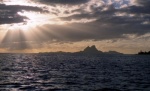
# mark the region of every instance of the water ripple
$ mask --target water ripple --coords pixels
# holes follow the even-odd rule
[[[0,90],[3,91],[134,91],[149,91],[150,89],[150,57],[148,56],[113,56],[109,57],[95,56],[88,57],[84,56],[59,55],[49,55],[29,54],[1,54],[0,57]]]

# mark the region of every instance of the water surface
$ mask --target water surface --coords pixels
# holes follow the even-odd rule
[[[117,56],[82,56],[64,55],[58,54],[60,55],[28,54],[0,54],[0,91],[150,91],[150,56],[133,55]]]

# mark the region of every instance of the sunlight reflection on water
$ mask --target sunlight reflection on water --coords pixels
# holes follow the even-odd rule
[[[148,56],[104,56],[106,57],[98,56],[93,56],[89,57],[85,56],[60,55],[49,55],[29,54],[1,54],[0,57],[0,90],[9,91],[14,91],[18,90],[25,91],[60,91],[126,91],[124,90],[149,91],[150,89],[150,60],[149,62],[150,57]]]

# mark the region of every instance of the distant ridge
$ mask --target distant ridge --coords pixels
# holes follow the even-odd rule
[[[105,54],[122,54],[124,53],[120,53],[115,51],[108,51],[110,52],[105,52]]]
[[[91,46],[86,47],[83,51],[77,52],[75,53],[78,54],[86,54],[95,55],[108,54],[114,54],[119,55],[123,54],[115,51],[103,52],[98,50],[95,45],[93,45],[90,47]]]
[[[150,55],[150,51],[148,52],[143,52],[141,51],[137,54],[140,55]]]
[[[111,55],[112,53],[113,55],[122,55],[123,54],[115,51],[103,52],[97,49],[95,45],[92,45],[91,47],[90,46],[87,46],[85,49],[83,49],[83,51],[75,52],[74,53],[70,53],[70,52],[62,52],[62,51],[59,51],[59,52],[46,52],[44,54],[75,54],[75,55]],[[42,54],[43,54],[43,53]]]

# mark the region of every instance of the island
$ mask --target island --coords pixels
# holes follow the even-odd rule
[[[76,52],[70,53],[72,52],[61,52],[63,51],[55,52],[45,52],[43,53],[43,52],[39,54],[63,54],[78,55],[123,55],[123,53],[121,53],[114,51],[103,52],[97,49],[95,45],[91,45],[93,46],[88,46],[84,49],[83,50],[83,51]]]
[[[150,55],[150,51],[146,52],[141,51],[137,54],[140,55]]]

